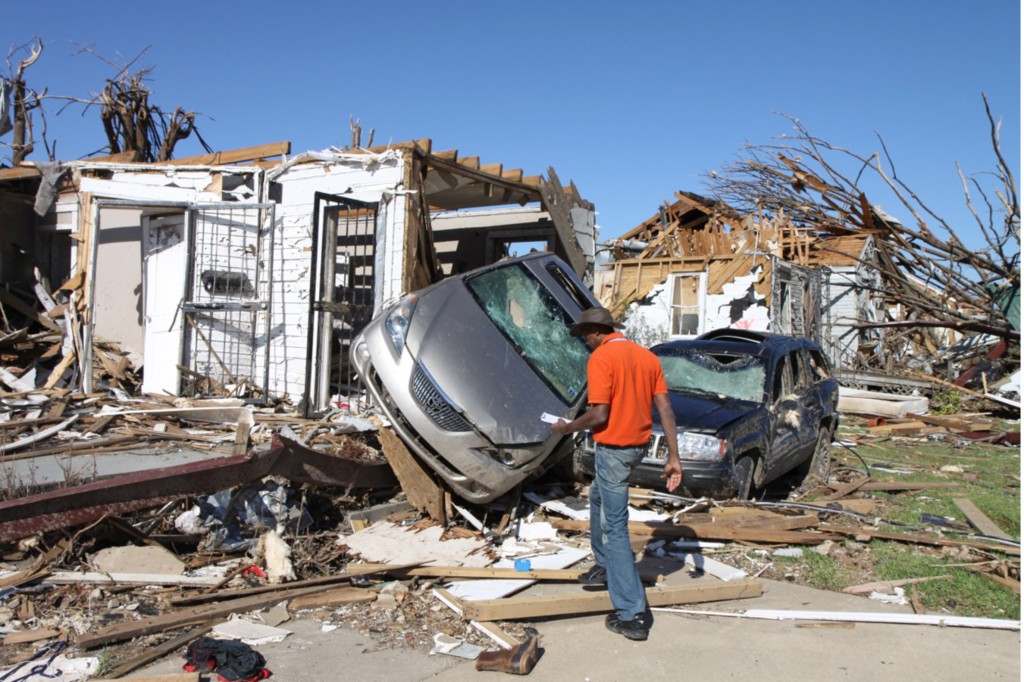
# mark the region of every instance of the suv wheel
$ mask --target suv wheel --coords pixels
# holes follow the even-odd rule
[[[822,427],[819,431],[814,451],[811,457],[803,466],[805,474],[801,487],[808,488],[818,484],[824,484],[828,482],[831,466],[831,436],[828,427]]]
[[[750,456],[745,456],[736,460],[734,467],[734,473],[736,484],[736,497],[740,500],[746,500],[751,497],[754,487],[754,475],[756,462],[754,458]]]

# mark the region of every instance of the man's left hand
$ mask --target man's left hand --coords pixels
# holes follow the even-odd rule
[[[669,492],[673,492],[678,488],[682,481],[682,472],[680,463],[676,460],[670,459],[665,465],[664,470],[660,477],[666,480],[666,487]]]

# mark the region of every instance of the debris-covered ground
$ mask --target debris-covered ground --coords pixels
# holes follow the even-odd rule
[[[8,445],[42,433],[52,423],[64,428],[25,447],[10,448],[4,463],[7,488],[0,524],[3,531],[0,618],[5,645],[0,652],[3,666],[21,664],[52,642],[67,642],[69,656],[99,656],[106,672],[123,672],[166,644],[179,654],[186,641],[232,617],[285,628],[288,614],[316,617],[328,627],[354,628],[382,647],[434,648],[442,635],[487,649],[528,637],[529,617],[488,620],[488,629],[457,611],[470,597],[443,598],[458,586],[516,574],[515,559],[530,559],[539,580],[571,581],[588,563],[586,487],[554,472],[521,492],[486,507],[471,507],[451,498],[437,507],[449,515],[439,520],[411,504],[398,481],[379,487],[366,485],[365,467],[387,466],[375,422],[343,414],[319,421],[299,419],[284,412],[183,402],[129,404],[100,396],[65,395],[34,405],[26,395],[4,397],[11,417],[1,425]],[[702,557],[699,569],[724,581],[774,579],[910,602],[923,612],[1019,619],[1019,448],[994,443],[1014,440],[1017,426],[975,413],[955,416],[972,430],[915,433],[911,420],[847,419],[834,450],[833,475],[826,486],[795,491],[784,481],[749,502],[680,499],[653,491],[635,490],[633,534],[643,555],[694,561],[694,550]],[[174,486],[159,480],[153,497],[75,509],[73,492],[85,486],[108,488],[125,475],[109,472],[110,459],[130,460],[136,468],[174,452],[200,452],[204,461],[237,458],[241,413],[253,417],[245,452],[277,452],[282,434],[309,449],[355,464],[349,485],[318,483],[308,466],[276,465],[281,473],[244,480],[220,490],[210,481],[189,484],[206,491],[172,496]],[[16,517],[41,494],[64,500],[63,525]],[[64,453],[55,472],[46,470],[51,448]]]

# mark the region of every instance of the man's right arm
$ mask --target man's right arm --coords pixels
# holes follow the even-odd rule
[[[592,404],[584,414],[570,422],[561,419],[552,425],[552,430],[558,433],[566,434],[588,429],[592,430],[596,427],[602,426],[607,422],[610,412],[608,404]]]

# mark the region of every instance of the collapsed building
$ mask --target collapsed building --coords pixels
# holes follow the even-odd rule
[[[229,396],[264,402],[282,400],[301,407],[306,416],[323,412],[349,384],[348,343],[384,303],[450,275],[494,262],[521,248],[548,250],[563,258],[580,277],[589,278],[595,247],[594,207],[571,185],[563,188],[553,168],[544,176],[533,176],[451,151],[432,151],[430,139],[351,151],[332,149],[289,156],[290,144],[278,143],[159,163],[128,163],[119,156],[64,163],[25,165],[0,171],[0,216],[5,224],[0,279],[8,285],[3,302],[61,335],[58,345],[32,361],[43,372],[47,360],[57,362],[41,386],[94,389],[94,365],[101,371],[115,359],[94,350],[98,343],[114,340],[134,367],[145,367],[140,391],[154,395]],[[66,301],[52,300],[50,286],[58,286]]]
[[[677,338],[691,338],[717,328],[731,327],[810,337],[823,344],[844,385],[901,392],[930,391],[945,383],[970,379],[966,375],[984,354],[1007,355],[1015,343],[1019,359],[1019,330],[1011,323],[1001,327],[988,321],[991,313],[962,300],[957,308],[964,316],[955,320],[919,316],[913,299],[942,299],[943,290],[902,270],[898,222],[878,207],[869,207],[867,224],[799,223],[783,210],[772,213],[742,213],[722,201],[680,191],[654,215],[618,239],[598,246],[593,289],[604,305],[623,318],[631,334],[649,344]],[[1014,295],[1019,311],[1019,288]]]

